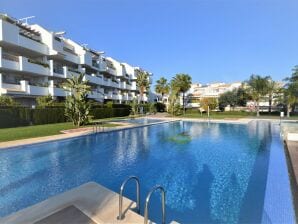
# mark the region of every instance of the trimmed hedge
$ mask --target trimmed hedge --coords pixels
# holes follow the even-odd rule
[[[65,110],[64,107],[52,107],[33,109],[29,108],[17,107],[7,107],[3,108],[0,108],[0,128],[5,128],[22,126],[35,125],[45,124],[66,122],[67,120],[64,113]],[[104,107],[98,108],[91,108],[90,115],[95,119],[107,118],[112,117],[117,117],[128,116],[130,113],[130,107],[128,106],[123,107],[123,104],[121,108],[109,108]]]
[[[90,113],[94,120],[95,119],[100,119],[104,118],[117,117],[128,116],[130,113],[130,108],[128,107],[126,108],[93,108]]]
[[[0,128],[4,128],[21,126],[25,126],[30,125],[31,117],[30,109],[26,108],[25,108],[13,107],[15,108],[10,108],[0,109]]]
[[[64,108],[45,108],[43,109],[32,109],[31,114],[32,112],[32,123],[35,125],[41,124],[60,123],[65,122],[67,121],[65,116],[64,113]]]

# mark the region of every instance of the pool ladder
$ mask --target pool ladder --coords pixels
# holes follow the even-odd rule
[[[123,192],[126,185],[130,180],[135,180],[136,184],[136,192],[137,198],[136,207],[136,211],[139,215],[140,213],[140,182],[138,177],[134,176],[131,176],[126,179],[125,179],[120,188],[119,199],[119,214],[117,218],[118,220],[122,220],[124,219],[123,208]],[[148,224],[148,218],[149,214],[148,212],[149,204],[151,196],[154,192],[158,190],[161,192],[162,202],[162,224],[165,224],[165,220],[166,218],[165,213],[166,215],[165,208],[165,191],[163,187],[159,185],[155,185],[148,194],[146,198],[145,204],[144,219],[144,224]]]
[[[104,129],[103,122],[94,122],[93,125],[93,133],[95,133],[95,134],[99,132],[100,131],[100,127],[101,127],[101,132],[104,132]],[[100,126],[101,124],[103,126]]]

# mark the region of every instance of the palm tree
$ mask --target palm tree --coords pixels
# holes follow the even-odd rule
[[[173,80],[172,80],[169,86],[170,87],[169,94],[169,104],[167,108],[168,112],[169,112],[173,115],[178,115],[180,112],[180,106],[181,105],[177,104],[178,94],[179,96],[179,90],[175,84]]]
[[[258,118],[260,116],[259,111],[259,105],[261,98],[268,94],[268,84],[270,77],[268,76],[262,77],[258,75],[251,75],[249,81],[248,79],[247,83],[249,87],[249,91],[252,98],[255,101],[256,105],[256,110]]]
[[[89,111],[90,113],[90,104],[87,99],[88,94],[91,92],[91,87],[89,86],[87,81],[84,81],[84,74],[80,74],[79,76],[74,76],[71,78],[67,79],[67,82],[63,84],[63,88],[71,93],[71,95],[66,97],[65,106],[65,115],[72,121],[75,126],[80,126],[88,123],[90,118]]]
[[[271,79],[268,80],[267,92],[268,91],[269,105],[269,109],[268,110],[270,114],[272,111],[272,102],[275,94],[278,90],[278,83]]]
[[[89,84],[88,86],[88,81],[84,80],[84,74],[82,73],[77,76],[73,76],[70,78],[69,78],[66,80],[67,82],[63,84],[63,88],[67,91],[68,91],[77,98],[82,97],[87,97],[87,94],[91,92],[91,88]]]
[[[287,117],[290,117],[290,113],[292,112],[292,106],[296,104],[297,102],[298,104],[298,99],[296,93],[295,95],[295,91],[297,91],[298,85],[296,85],[296,88],[294,84],[291,85],[288,85],[286,89],[284,89],[284,93],[285,103],[287,107]]]
[[[285,80],[289,82],[285,85],[284,94],[285,102],[287,106],[287,116],[290,117],[290,112],[292,111],[292,107],[294,107],[297,102],[298,104],[298,67],[297,65],[292,69],[292,73],[291,77],[286,78]]]
[[[156,83],[155,89],[156,93],[158,93],[162,95],[162,101],[164,96],[164,95],[169,93],[169,89],[170,89],[168,82],[167,84],[167,79],[166,79],[163,77],[160,78],[160,79],[156,81],[157,85]]]
[[[138,70],[137,73],[138,73],[137,76],[136,84],[139,89],[140,93],[140,97],[139,102],[142,102],[143,100],[143,96],[144,92],[148,90],[150,88],[149,75],[147,72],[140,70]]]
[[[185,114],[185,93],[190,89],[192,82],[192,81],[191,77],[187,74],[179,73],[181,74],[176,74],[176,75],[171,82],[172,82],[172,84],[178,91],[178,92],[182,93],[182,97],[183,111]]]

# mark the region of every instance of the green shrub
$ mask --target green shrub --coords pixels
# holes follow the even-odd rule
[[[44,108],[48,106],[51,106],[54,102],[54,101],[51,95],[46,95],[48,96],[40,96],[36,98],[37,106],[39,108]]]
[[[108,108],[113,108],[113,102],[111,101],[109,101],[104,105]]]
[[[157,112],[165,112],[166,110],[166,105],[164,103],[158,102],[156,103],[155,104],[155,105]]]
[[[151,113],[155,114],[157,111],[156,107],[156,103],[149,103],[149,113]]]
[[[177,116],[182,114],[182,109],[179,103],[174,103],[176,104],[170,104],[168,110],[169,113],[174,116]]]
[[[9,96],[3,95],[4,96],[0,96],[0,105],[1,107],[6,106],[17,106],[19,105],[13,98]]]

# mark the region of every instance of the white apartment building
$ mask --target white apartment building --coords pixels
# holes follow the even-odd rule
[[[0,14],[0,95],[7,95],[11,96],[23,104],[30,106],[35,105],[35,98],[39,96],[45,96],[50,95],[57,99],[64,99],[69,93],[63,90],[62,85],[66,79],[81,73],[85,74],[84,78],[88,81],[92,88],[92,93],[88,96],[98,102],[108,101],[113,101],[119,103],[130,101],[137,97],[139,93],[136,83],[138,72],[141,68],[132,66],[126,63],[121,63],[114,59],[109,57],[105,57],[103,52],[90,49],[64,37],[64,32],[52,32],[47,30],[39,25],[28,25],[6,15]],[[143,100],[147,101],[148,97],[144,95]]]
[[[242,83],[240,82],[229,83],[231,84],[221,83],[215,83],[203,85],[201,84],[192,84],[190,89],[187,94],[188,101],[187,106],[188,107],[199,107],[199,102],[201,98],[217,98],[222,94],[228,91],[232,91],[234,89],[241,87]]]

